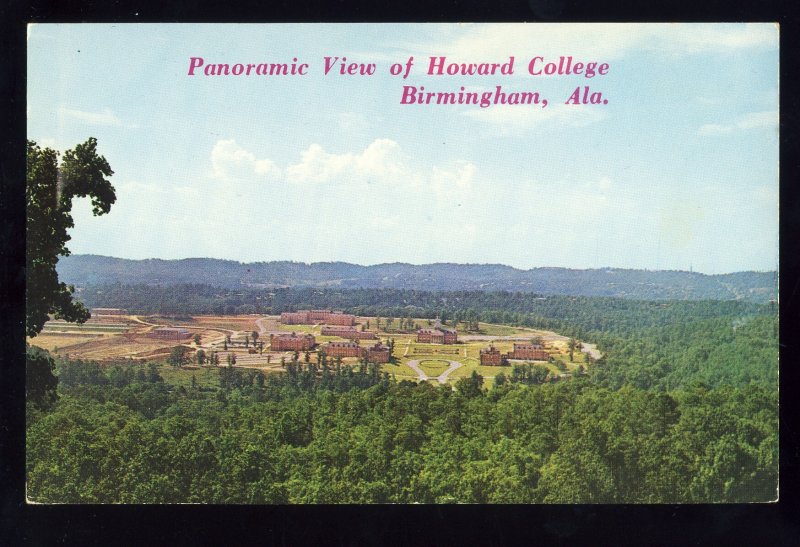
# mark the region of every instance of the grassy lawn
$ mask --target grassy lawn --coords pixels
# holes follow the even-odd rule
[[[492,379],[501,372],[505,373],[507,376],[511,374],[512,367],[508,366],[481,366],[475,363],[464,363],[465,366],[460,367],[451,373],[448,378],[450,384],[455,383],[458,379],[471,376],[472,372],[476,371],[485,378],[489,378]],[[485,384],[485,387],[489,387],[492,384]]]
[[[479,323],[481,333],[474,333],[477,334],[481,334],[497,336],[503,336],[520,335],[534,337],[541,332],[529,329],[504,325],[484,323]],[[469,334],[471,333],[464,332],[464,334]]]
[[[391,364],[387,363],[382,365],[382,371],[395,376],[397,380],[410,379],[414,379],[418,378],[417,374],[410,368],[404,364]]]
[[[73,332],[90,333],[117,333],[127,331],[130,327],[124,324],[112,325],[88,324],[78,324],[46,324],[42,332],[46,333]]]
[[[217,368],[211,367],[202,367],[196,370],[188,369],[180,369],[165,364],[158,367],[159,374],[164,378],[165,383],[171,384],[177,386],[182,386],[189,388],[191,385],[192,376],[194,376],[198,385],[202,387],[219,387],[219,373]]]
[[[286,325],[280,324],[278,328],[282,331],[292,332],[298,332],[316,334],[320,333],[320,327],[313,325]]]
[[[576,350],[574,353],[574,361],[570,362],[569,355],[558,355],[554,356],[555,359],[562,362],[570,372],[578,368],[579,365],[583,365],[587,369],[589,365],[587,364],[586,355],[582,353],[580,353]]]
[[[452,345],[416,343],[412,342],[408,353],[406,357],[409,359],[423,359],[429,357],[435,359],[446,359],[459,360],[460,357],[463,357],[463,346],[455,344]],[[402,345],[403,351],[405,353],[405,344]]]
[[[381,365],[382,370],[400,379],[416,379],[417,375],[406,363],[411,360],[420,361],[420,367],[430,378],[439,377],[449,366],[449,361],[458,361],[464,365],[450,374],[449,380],[451,384],[475,371],[488,378],[493,378],[501,372],[510,375],[512,367],[481,367],[479,358],[480,351],[491,344],[504,354],[512,349],[513,341],[499,340],[492,342],[486,340],[461,342],[453,345],[417,343],[415,333],[391,333],[379,332],[378,336],[385,344],[390,337],[395,341],[394,357],[397,363]],[[54,322],[45,327],[45,335],[37,340],[50,350],[58,346],[61,354],[67,352],[72,345],[82,358],[102,359],[142,354],[168,344],[142,337],[134,339],[120,336],[130,326],[123,324],[88,324],[83,326]],[[573,363],[565,353],[566,341],[546,339],[553,334],[537,330],[496,324],[480,323],[482,334],[489,336],[517,336],[528,338],[543,335],[546,345],[556,359],[571,373],[581,364],[586,368],[586,355],[576,350]],[[244,332],[257,331],[256,316],[199,316],[189,320],[177,321],[184,324],[195,324],[206,329],[233,329]],[[218,372],[214,369],[180,370],[164,365],[160,372],[170,384],[190,386],[193,374],[199,385],[218,385]],[[321,346],[330,341],[342,341],[338,336],[321,336],[319,325],[283,325],[270,318],[263,324],[267,329],[313,334]],[[207,330],[202,332],[203,344],[209,344],[220,350],[222,344],[222,334]],[[159,324],[165,324],[176,321],[162,316],[149,316],[142,319]],[[232,348],[239,353],[244,352],[244,336],[235,336]],[[548,364],[548,369],[555,374],[562,372],[553,364]],[[422,328],[429,327],[426,319],[415,319]],[[374,340],[361,340],[360,344],[365,347],[374,344]],[[266,334],[258,337],[266,346],[270,340]],[[343,363],[357,365],[357,359],[345,359]],[[272,364],[278,364],[281,356],[273,354]],[[84,336],[66,337],[67,330]],[[376,328],[375,318],[370,318],[371,331]],[[318,356],[312,351],[311,362],[316,362]],[[459,324],[460,333],[464,335],[463,324]],[[304,361],[304,352],[300,352],[300,360]],[[385,318],[381,319],[381,327],[385,326]],[[359,323],[366,323],[365,318],[360,318]],[[187,345],[194,347],[190,340]],[[291,355],[290,351],[281,355]]]
[[[474,370],[484,377],[484,386],[488,388],[492,385],[495,377],[502,372],[507,376],[511,375],[513,366],[480,366],[478,349],[485,347],[483,343],[453,346],[435,346],[424,344],[417,347],[439,348],[450,348],[459,347],[460,355],[416,354],[401,358],[402,352],[395,352],[399,362],[381,365],[381,370],[395,377],[397,381],[406,380],[417,380],[418,376],[406,363],[410,360],[419,360],[421,369],[431,378],[439,377],[449,366],[449,359],[461,362],[463,366],[450,373],[448,383],[452,385],[460,379],[469,377]],[[177,369],[167,365],[161,365],[158,370],[167,382],[178,386],[182,385],[189,388],[193,374],[199,386],[215,387],[219,385],[217,368],[204,367],[196,370],[184,369]],[[566,365],[569,372],[574,371],[580,363],[585,365],[585,356],[575,353],[575,363],[570,363],[568,356],[555,356]],[[555,375],[562,373],[554,363],[535,362],[530,364],[546,366]],[[469,357],[463,357],[463,352],[466,347]],[[345,364],[353,364],[351,359],[344,359]],[[520,362],[513,364],[524,364]]]
[[[418,366],[430,377],[439,377],[450,365],[448,361],[437,359],[428,359],[420,361]]]
[[[151,316],[138,315],[140,320],[151,323],[164,325],[176,323],[174,324],[190,325],[198,322],[193,317],[184,317],[178,318],[159,315],[149,315]]]

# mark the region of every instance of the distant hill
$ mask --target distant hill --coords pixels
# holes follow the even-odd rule
[[[719,275],[710,275],[681,271],[659,271],[609,268],[582,270],[550,267],[522,270],[500,264],[463,264],[441,263],[421,265],[398,263],[363,266],[341,262],[305,263],[283,261],[250,263],[204,258],[176,260],[130,260],[94,255],[73,255],[60,259],[57,270],[62,281],[79,286],[114,283],[167,285],[181,283],[201,283],[228,288],[245,287],[269,288],[302,286],[352,288],[392,288],[396,289],[516,291],[563,295],[608,296],[652,300],[674,299],[681,300],[715,299],[720,300],[741,300],[761,303],[777,298],[777,272],[741,272]]]

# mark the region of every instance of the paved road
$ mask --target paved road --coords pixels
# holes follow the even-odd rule
[[[264,335],[266,331],[266,328],[263,323],[267,318],[259,318],[255,322],[259,329],[259,336]]]
[[[439,384],[445,384],[450,373],[462,366],[462,363],[455,361],[449,361],[450,367],[438,377]]]
[[[423,370],[418,367],[420,360],[412,360],[407,362],[407,365],[415,371],[418,375],[420,380],[428,380],[429,378]]]
[[[464,365],[456,361],[449,361],[450,366],[440,375],[434,378],[441,384],[445,384],[450,373]],[[412,360],[407,362],[408,366],[411,367],[418,375],[420,381],[432,379],[418,366],[421,360]]]

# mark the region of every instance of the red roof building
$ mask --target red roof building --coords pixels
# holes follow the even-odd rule
[[[419,329],[417,332],[417,342],[422,343],[447,344],[453,344],[457,343],[457,334],[455,330],[443,329]]]
[[[353,340],[360,339],[375,339],[376,337],[375,333],[370,331],[362,331],[358,330],[354,327],[346,326],[330,326],[326,325],[321,327],[321,334],[324,336],[336,336]]]
[[[350,314],[345,314],[339,311],[323,310],[300,310],[296,312],[287,312],[281,313],[280,321],[284,324],[313,324],[322,322],[333,325],[338,325],[351,326],[355,325],[355,316]]]
[[[149,334],[149,336],[166,340],[184,340],[190,338],[192,335],[189,329],[173,327],[159,327],[152,330]]]
[[[291,334],[279,335],[270,335],[270,346],[272,351],[306,351],[311,349],[316,345],[315,337],[310,334],[305,334],[299,335],[293,331]]]
[[[362,357],[364,354],[364,349],[355,341],[351,341],[347,342],[330,342],[324,346],[324,351],[327,356],[332,357]]]
[[[493,346],[488,347],[490,348],[480,349],[480,364],[483,366],[498,366],[502,365],[503,357],[499,350]]]
[[[513,351],[507,354],[507,359],[524,360],[536,360],[545,361],[549,360],[550,354],[539,344],[526,344],[514,343],[513,347]]]
[[[368,361],[374,363],[388,363],[390,359],[390,348],[384,345],[379,342],[372,346],[367,348],[366,352],[366,356]]]

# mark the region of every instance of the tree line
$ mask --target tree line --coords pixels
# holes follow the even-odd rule
[[[588,331],[627,335],[645,328],[677,323],[690,319],[721,317],[745,318],[749,316],[778,313],[773,304],[756,304],[747,302],[710,300],[696,301],[649,301],[608,297],[544,296],[532,293],[500,291],[429,291],[398,289],[339,289],[293,288],[268,290],[243,288],[234,290],[204,284],[154,285],[90,285],[83,288],[79,298],[88,307],[120,307],[137,314],[154,314],[187,317],[193,315],[273,314],[312,308],[332,308],[359,315],[392,318],[441,318],[446,321],[478,321],[526,326],[564,331],[583,337]]]
[[[289,361],[278,375],[221,365],[216,385],[172,385],[163,379],[156,364],[100,363],[54,358],[34,347],[29,350],[27,458],[29,496],[36,501],[83,502],[355,503],[463,502],[478,503],[688,503],[765,501],[775,498],[778,468],[778,320],[765,309],[712,301],[696,318],[690,314],[698,304],[651,307],[649,303],[626,307],[641,326],[621,323],[609,331],[590,331],[606,355],[581,375],[551,384],[544,367],[518,366],[499,374],[491,385],[477,374],[459,380],[454,388],[395,380],[375,366]],[[562,316],[576,311],[563,301]],[[37,370],[44,381],[35,389]]]
[[[614,390],[592,383],[588,378],[537,385],[522,380],[486,386],[478,375],[461,380],[456,390],[426,383],[396,382],[366,370],[330,370],[328,379],[302,366],[296,371],[258,377],[251,372],[221,367],[218,387],[176,387],[148,377],[148,367],[135,365],[129,384],[113,380],[115,368],[60,364],[60,376],[73,379],[61,384],[61,397],[49,411],[30,410],[27,437],[28,497],[39,502],[100,503],[685,503],[768,501],[776,497],[778,451],[777,392],[754,385],[710,389],[700,386],[669,392],[655,393],[629,386]]]

